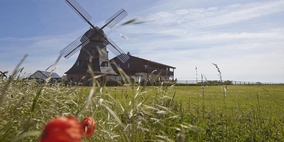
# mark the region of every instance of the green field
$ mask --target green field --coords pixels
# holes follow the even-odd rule
[[[80,120],[87,116],[91,116],[95,118],[97,127],[95,134],[90,138],[86,138],[82,141],[127,141],[131,142],[136,141],[269,141],[282,141],[284,138],[284,110],[283,106],[284,98],[284,86],[276,85],[230,85],[226,87],[226,91],[223,90],[224,86],[142,86],[136,85],[120,87],[89,87],[75,86],[67,87],[59,84],[52,86],[24,80],[6,81],[0,80],[1,99],[0,106],[0,141],[36,141],[40,138],[42,129],[47,122],[55,117],[72,115],[77,117]]]

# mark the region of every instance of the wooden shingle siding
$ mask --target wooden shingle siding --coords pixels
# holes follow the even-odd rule
[[[176,68],[172,66],[167,65],[152,61],[137,57],[133,56],[128,53],[129,59],[127,62],[123,63],[116,57],[112,59],[117,65],[119,67],[129,76],[139,76],[139,74],[148,74],[146,78],[145,75],[144,75],[144,79],[146,79],[148,78],[150,74],[157,76],[164,80],[173,80],[174,78],[174,71]]]

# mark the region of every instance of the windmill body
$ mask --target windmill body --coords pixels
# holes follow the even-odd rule
[[[117,45],[108,38],[102,30],[107,26],[111,28],[112,27],[126,16],[127,16],[127,12],[123,9],[120,10],[106,21],[105,25],[99,28],[90,23],[91,16],[74,0],[66,0],[66,2],[83,20],[89,24],[91,28],[82,36],[81,36],[62,50],[60,51],[60,55],[66,58],[70,57],[75,53],[80,50],[79,56],[73,66],[66,72],[68,80],[74,82],[80,82],[84,84],[89,84],[92,80],[90,72],[94,73],[96,75],[104,75],[102,76],[111,75],[116,75],[116,74],[112,67],[108,58],[108,54],[107,47],[115,55],[116,55],[119,60],[124,63],[129,59],[129,56],[122,51]],[[102,77],[101,80],[103,80],[106,78]]]
[[[109,62],[108,56],[108,52],[104,43],[106,36],[103,31],[96,27],[96,29],[90,29],[83,35],[89,39],[89,42],[81,48],[79,55],[76,61],[72,67],[66,72],[67,76],[67,79],[75,82],[86,82],[90,77],[89,73],[90,71],[89,66],[93,72],[97,75],[102,75],[100,74],[109,75],[116,75],[115,71],[114,71]],[[84,81],[84,78],[82,81],[83,76],[87,79]],[[104,37],[100,36],[103,35]]]

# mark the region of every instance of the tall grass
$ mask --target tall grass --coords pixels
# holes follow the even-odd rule
[[[87,116],[93,116],[96,120],[97,128],[95,134],[90,138],[83,140],[87,141],[177,141],[181,142],[186,141],[283,141],[284,115],[282,105],[284,100],[283,95],[284,91],[283,86],[241,86],[233,85],[227,86],[227,90],[226,95],[220,86],[208,86],[201,91],[202,95],[200,95],[200,86],[166,86],[162,84],[159,86],[144,86],[144,84],[135,83],[133,78],[125,78],[125,82],[129,83],[131,86],[111,87],[107,87],[100,84],[95,80],[97,76],[93,75],[94,83],[92,87],[72,86],[65,86],[62,84],[49,85],[21,79],[5,80],[0,80],[0,85],[2,102],[0,105],[0,141],[36,141],[40,138],[43,127],[49,120],[59,116],[66,116],[70,115],[77,116],[79,120]],[[226,96],[226,107],[224,104],[224,95]]]

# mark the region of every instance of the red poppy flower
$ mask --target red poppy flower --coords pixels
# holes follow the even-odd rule
[[[41,142],[81,142],[83,134],[84,134],[83,127],[83,125],[77,121],[76,117],[68,116],[70,117],[59,117],[50,121],[45,127],[43,131],[42,137],[40,141]]]
[[[85,132],[86,137],[90,137],[94,132],[96,128],[95,121],[92,117],[87,117],[83,119],[81,123],[82,123],[83,127],[83,131]]]

